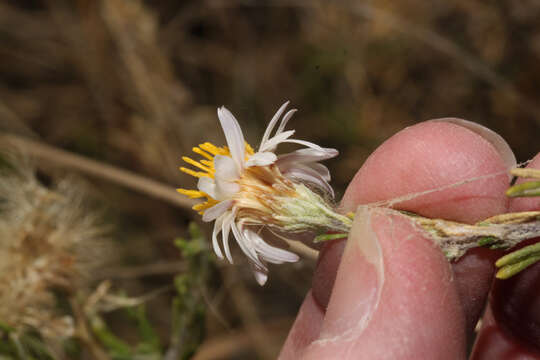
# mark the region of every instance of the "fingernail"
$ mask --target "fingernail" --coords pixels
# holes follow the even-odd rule
[[[509,169],[515,166],[517,162],[515,156],[507,142],[498,134],[490,129],[477,123],[457,118],[443,118],[439,119],[431,120],[434,121],[445,122],[455,124],[463,127],[481,136],[492,145],[499,154],[503,160],[505,164]]]
[[[384,267],[382,251],[377,235],[372,228],[373,211],[364,206],[360,206],[355,214],[355,218],[341,261],[320,337],[323,341],[337,337],[341,338],[349,336],[356,338],[362,333],[369,323],[378,306],[384,281]]]

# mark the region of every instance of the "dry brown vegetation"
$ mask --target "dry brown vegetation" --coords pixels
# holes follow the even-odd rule
[[[174,275],[187,271],[187,263],[173,244],[175,237],[187,237],[187,224],[199,216],[188,209],[187,202],[171,200],[172,187],[189,187],[195,180],[177,171],[182,156],[190,152],[191,147],[204,141],[225,143],[214,110],[224,104],[237,116],[250,143],[256,145],[268,121],[280,104],[287,99],[300,110],[291,123],[301,138],[341,150],[341,156],[328,162],[334,178],[333,184],[339,196],[369,153],[381,142],[404,127],[430,118],[461,117],[486,125],[505,137],[521,161],[538,150],[540,81],[540,6],[535,2],[406,1],[345,2],[287,0],[263,1],[26,0],[0,3],[0,141],[15,143],[34,158],[43,179],[59,179],[74,172],[87,179],[86,194],[106,208],[105,219],[115,245],[116,263],[94,274],[94,285],[106,278],[133,298],[171,285]],[[259,289],[240,255],[235,266],[212,264],[212,276],[201,285],[200,301],[206,303],[205,337],[196,347],[194,359],[275,358],[310,283],[313,261],[273,268],[270,283]],[[169,358],[173,360],[170,303],[175,293],[170,288],[146,300],[146,311]],[[133,345],[139,340],[121,310],[104,314],[104,319],[115,334]],[[97,339],[81,342],[80,359],[106,355],[97,350],[89,356],[87,347],[100,346]],[[94,160],[90,163],[53,150],[57,148]],[[130,173],[115,173],[117,167]]]

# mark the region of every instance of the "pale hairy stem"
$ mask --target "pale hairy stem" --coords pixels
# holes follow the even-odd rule
[[[455,260],[459,258],[468,250],[475,247],[484,246],[494,246],[498,248],[510,248],[518,244],[524,240],[540,236],[540,211],[531,211],[529,212],[524,212],[504,214],[493,217],[473,225],[466,224],[439,219],[433,219],[401,213],[403,216],[407,216],[413,223],[420,227],[424,234],[428,237],[441,248],[449,260]]]
[[[540,169],[528,168],[515,168],[510,171],[512,175],[524,178],[540,179]]]
[[[501,214],[489,218],[475,224],[467,224],[441,219],[426,218],[409,212],[396,210],[388,208],[365,205],[365,207],[382,211],[388,215],[395,215],[404,217],[408,220],[422,233],[424,237],[428,238],[441,249],[449,261],[457,260],[470,249],[480,247],[510,249],[525,240],[540,237],[540,211],[532,211]],[[535,244],[513,252],[499,259],[496,264],[499,269],[496,276],[502,279],[508,278],[516,274],[540,260],[540,244]],[[314,242],[323,242],[347,237],[347,233],[321,234],[315,237]]]

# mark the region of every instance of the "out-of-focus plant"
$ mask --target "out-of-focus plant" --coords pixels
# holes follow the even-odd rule
[[[214,256],[209,250],[206,237],[195,223],[190,223],[189,228],[189,240],[179,238],[175,240],[176,247],[181,251],[182,257],[186,264],[186,271],[175,276],[174,283],[175,295],[172,300],[171,309],[172,324],[170,331],[170,338],[168,347],[161,341],[154,327],[148,318],[142,299],[133,299],[123,296],[113,296],[109,294],[107,286],[99,289],[95,299],[86,307],[85,312],[92,332],[102,348],[112,360],[156,360],[160,359],[171,360],[189,359],[194,353],[203,340],[206,309],[203,296],[214,265]],[[117,308],[125,307],[130,321],[137,330],[140,339],[136,344],[131,344],[124,340],[111,329],[100,314],[100,310]]]
[[[170,343],[170,347],[165,356],[165,360],[187,359],[193,354],[203,339],[206,309],[203,296],[212,272],[215,258],[208,246],[208,241],[206,237],[201,231],[197,224],[192,222],[189,226],[190,241],[179,237],[174,243],[181,252],[187,264],[188,271],[175,277],[174,283],[177,294],[173,301],[172,317],[173,321]]]
[[[61,355],[63,351],[62,342],[75,334],[75,323],[69,306],[66,301],[87,285],[88,275],[103,261],[107,230],[100,221],[99,215],[89,209],[84,196],[84,187],[72,179],[66,178],[48,185],[39,180],[35,169],[23,157],[7,156],[9,166],[2,167],[0,177],[0,333],[3,345],[0,349],[0,354],[9,354],[14,358],[28,359],[35,358],[48,358],[49,354]]]
[[[139,341],[134,345],[129,344],[116,335],[108,326],[102,317],[97,314],[89,315],[91,330],[94,334],[96,338],[107,354],[113,360],[157,360],[162,359],[162,349],[158,335],[148,319],[144,304],[126,308],[126,312],[136,329],[139,336]]]

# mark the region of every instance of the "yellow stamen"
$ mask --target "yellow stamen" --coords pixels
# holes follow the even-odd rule
[[[200,172],[194,171],[190,169],[184,167],[180,167],[180,171],[181,171],[190,175],[198,178],[203,177],[212,177],[213,179],[213,175],[206,172]]]
[[[185,162],[194,166],[206,172],[210,172],[211,170],[210,168],[201,164],[201,163],[190,158],[185,156],[182,157],[182,158]]]
[[[179,188],[177,191],[178,192],[191,198],[199,198],[207,196],[207,194],[201,191],[196,190],[192,190]]]
[[[213,157],[198,147],[194,147],[193,146],[192,151],[204,157],[209,160],[212,160],[213,162]]]
[[[214,157],[217,155],[230,156],[231,154],[227,146],[218,147],[209,142],[206,142],[192,149],[194,153],[201,155],[204,159],[197,161],[185,156],[181,158],[187,163],[203,171],[197,171],[184,167],[180,167],[181,171],[197,178],[206,177],[214,178],[215,169],[214,166]],[[191,198],[200,198],[207,197],[206,201],[193,206],[193,209],[197,211],[202,215],[205,210],[219,203],[220,201],[214,199],[205,192],[197,190],[181,189],[177,189],[178,192]],[[255,153],[254,149],[246,142],[245,144],[246,160]]]
[[[216,155],[230,155],[230,154],[229,150],[225,147],[220,148],[208,142],[199,145],[200,148],[210,153],[215,156]]]
[[[219,203],[219,201],[212,199],[214,198],[209,197],[208,201],[194,205],[192,208],[197,211],[203,211]]]
[[[254,150],[246,141],[245,143],[245,148],[246,152],[250,155],[253,155],[254,154]]]

